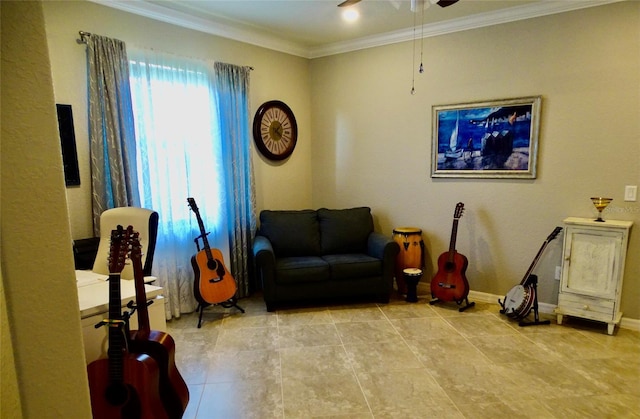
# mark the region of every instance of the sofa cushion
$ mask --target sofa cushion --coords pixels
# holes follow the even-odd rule
[[[331,272],[328,262],[319,257],[311,256],[309,257],[289,257],[281,258],[276,261],[277,281],[280,284],[291,284],[311,282],[329,281]]]
[[[312,210],[288,211],[279,211],[263,210],[260,214],[260,230],[259,234],[268,238],[273,247],[276,257],[305,256],[316,256],[320,255],[320,242],[319,225],[316,211]]]
[[[350,253],[366,253],[368,236],[373,230],[373,223],[370,207],[360,207],[348,209],[330,209],[322,208],[317,211],[320,227],[321,250],[323,255],[331,254]]]
[[[331,271],[331,279],[336,281],[345,280],[349,280],[359,278],[380,277],[382,268],[382,261],[376,258],[360,253],[356,254],[348,254],[326,255],[321,257],[329,264]]]

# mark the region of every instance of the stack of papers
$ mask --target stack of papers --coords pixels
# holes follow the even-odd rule
[[[75,270],[76,274],[77,284],[78,287],[82,287],[99,283],[103,283],[108,280],[108,275],[99,274],[91,271],[85,270]]]

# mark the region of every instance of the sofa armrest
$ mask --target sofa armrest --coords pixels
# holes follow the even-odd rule
[[[276,274],[275,269],[275,254],[271,243],[265,236],[256,235],[253,244],[253,253],[256,270],[255,270],[257,277],[256,282],[261,285],[266,295],[272,291],[273,287],[270,285],[275,283],[275,278]]]
[[[382,280],[386,288],[386,296],[381,297],[387,301],[393,288],[393,281],[397,256],[400,251],[400,245],[391,238],[377,232],[372,232],[368,238],[368,255],[382,260]]]
[[[391,238],[377,232],[373,232],[368,236],[367,253],[371,256],[383,260],[384,265],[390,260],[396,261],[394,260],[400,250],[399,245]]]
[[[275,254],[271,243],[266,237],[257,235],[254,239],[253,246],[253,253],[256,264],[259,268],[275,267]]]

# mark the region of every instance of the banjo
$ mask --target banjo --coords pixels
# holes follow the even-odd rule
[[[549,242],[556,238],[562,229],[562,227],[556,227],[553,231],[547,238],[541,247],[520,284],[513,287],[506,295],[503,301],[498,300],[502,308],[501,313],[506,314],[507,316],[516,320],[521,320],[528,316],[533,306],[536,296],[536,289],[529,281],[532,272]]]

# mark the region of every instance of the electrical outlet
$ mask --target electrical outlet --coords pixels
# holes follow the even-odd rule
[[[626,185],[625,188],[624,197],[624,201],[633,202],[635,202],[637,198],[637,185]]]
[[[555,269],[555,278],[556,280],[560,280],[561,279],[562,267],[560,266],[556,266]]]

